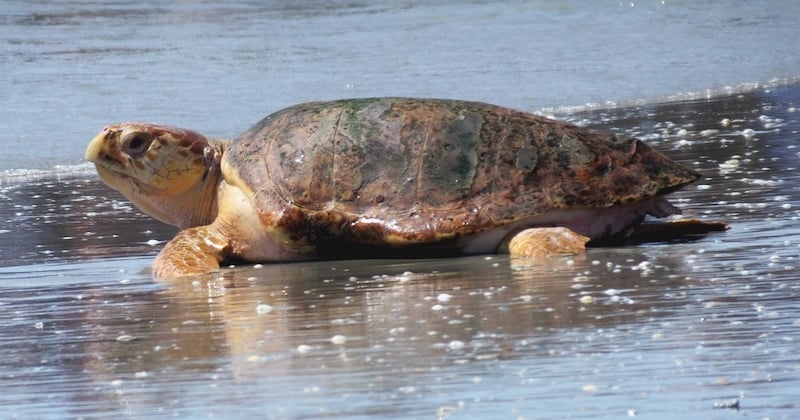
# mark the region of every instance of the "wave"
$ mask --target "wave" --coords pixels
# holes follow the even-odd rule
[[[736,85],[705,89],[701,91],[676,93],[664,96],[616,101],[608,101],[601,103],[591,103],[541,108],[533,112],[538,114],[556,118],[569,119],[570,115],[588,111],[634,107],[672,102],[685,102],[733,95],[744,94],[761,89],[768,89],[800,83],[800,76],[777,78],[756,82],[744,82]],[[24,182],[35,180],[90,175],[97,176],[92,163],[87,162],[73,165],[57,165],[48,169],[10,169],[0,170],[0,185]]]
[[[48,169],[12,169],[0,170],[0,184],[7,184],[44,179],[59,179],[63,177],[70,177],[74,176],[96,174],[94,164],[88,162],[75,165],[57,165]]]
[[[541,108],[535,112],[542,115],[553,116],[560,116],[583,112],[607,109],[624,108],[675,102],[685,102],[733,95],[744,94],[761,89],[767,89],[800,83],[800,75],[790,77],[776,78],[755,82],[744,82],[734,85],[729,85],[697,91],[681,92],[662,96],[631,99],[619,101],[608,101],[600,103],[588,103],[576,105],[567,105]]]

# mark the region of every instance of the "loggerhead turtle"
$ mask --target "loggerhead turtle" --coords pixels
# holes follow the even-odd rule
[[[145,213],[183,230],[165,246],[154,261],[154,275],[170,278],[216,271],[224,261],[271,262],[337,257],[432,255],[507,252],[528,256],[583,253],[586,241],[624,237],[647,216],[661,217],[679,213],[663,196],[696,180],[700,176],[639,141],[597,132],[520,111],[482,103],[451,100],[398,98],[371,98],[307,103],[289,107],[264,118],[234,141],[208,139],[195,131],[145,123],[126,123],[108,126],[92,140],[85,153],[105,183],[123,194]]]

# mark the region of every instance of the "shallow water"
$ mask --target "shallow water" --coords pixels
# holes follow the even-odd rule
[[[148,220],[89,176],[3,186],[2,218],[10,229],[3,234],[0,288],[2,403],[7,413],[29,416],[177,415],[182,416],[356,417],[360,416],[466,418],[504,416],[531,418],[646,415],[667,418],[677,414],[708,418],[749,417],[792,418],[798,411],[800,315],[796,302],[800,287],[796,274],[800,248],[797,155],[800,85],[788,85],[725,97],[565,115],[579,123],[635,134],[706,175],[700,182],[675,195],[686,216],[732,223],[730,231],[680,243],[590,249],[585,258],[559,260],[537,267],[499,255],[435,260],[365,260],[238,267],[193,283],[161,284],[153,281],[148,268],[151,257],[175,231]]]
[[[314,3],[153,3],[77,2],[67,5],[10,1],[0,15],[0,67],[3,145],[14,145],[0,160],[0,351],[0,404],[4,416],[38,418],[178,417],[357,418],[532,418],[579,417],[795,418],[800,411],[800,322],[798,264],[800,256],[799,85],[794,82],[798,46],[791,2],[782,10],[752,2],[602,4],[518,2],[485,5],[478,3]],[[532,109],[550,108],[557,116],[587,126],[634,135],[704,174],[703,179],[674,196],[687,217],[730,222],[730,231],[676,243],[590,249],[585,258],[563,259],[536,267],[501,255],[432,260],[359,260],[237,267],[194,283],[158,283],[150,277],[149,261],[176,231],[142,215],[77,162],[88,139],[106,123],[122,119],[151,119],[194,127],[215,136],[236,133],[275,108],[308,99],[388,94],[461,97]],[[609,109],[569,106],[609,101],[639,105]],[[673,95],[678,101],[646,101]],[[269,96],[260,87],[268,79]]]

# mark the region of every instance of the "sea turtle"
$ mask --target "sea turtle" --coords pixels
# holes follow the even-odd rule
[[[195,131],[145,123],[126,123],[108,126],[93,139],[85,152],[105,183],[123,194],[145,213],[182,229],[155,258],[154,275],[171,278],[216,271],[224,261],[272,262],[334,257],[434,255],[506,252],[523,255],[571,254],[583,252],[586,241],[625,236],[647,216],[662,217],[679,213],[663,196],[696,180],[700,175],[636,140],[598,132],[524,112],[483,103],[441,99],[375,98],[304,103],[271,114],[233,141],[208,139]]]

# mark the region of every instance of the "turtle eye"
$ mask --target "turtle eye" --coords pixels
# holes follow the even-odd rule
[[[138,157],[144,154],[148,149],[153,140],[153,136],[146,133],[138,132],[140,133],[131,133],[124,141],[123,149],[130,157]]]

